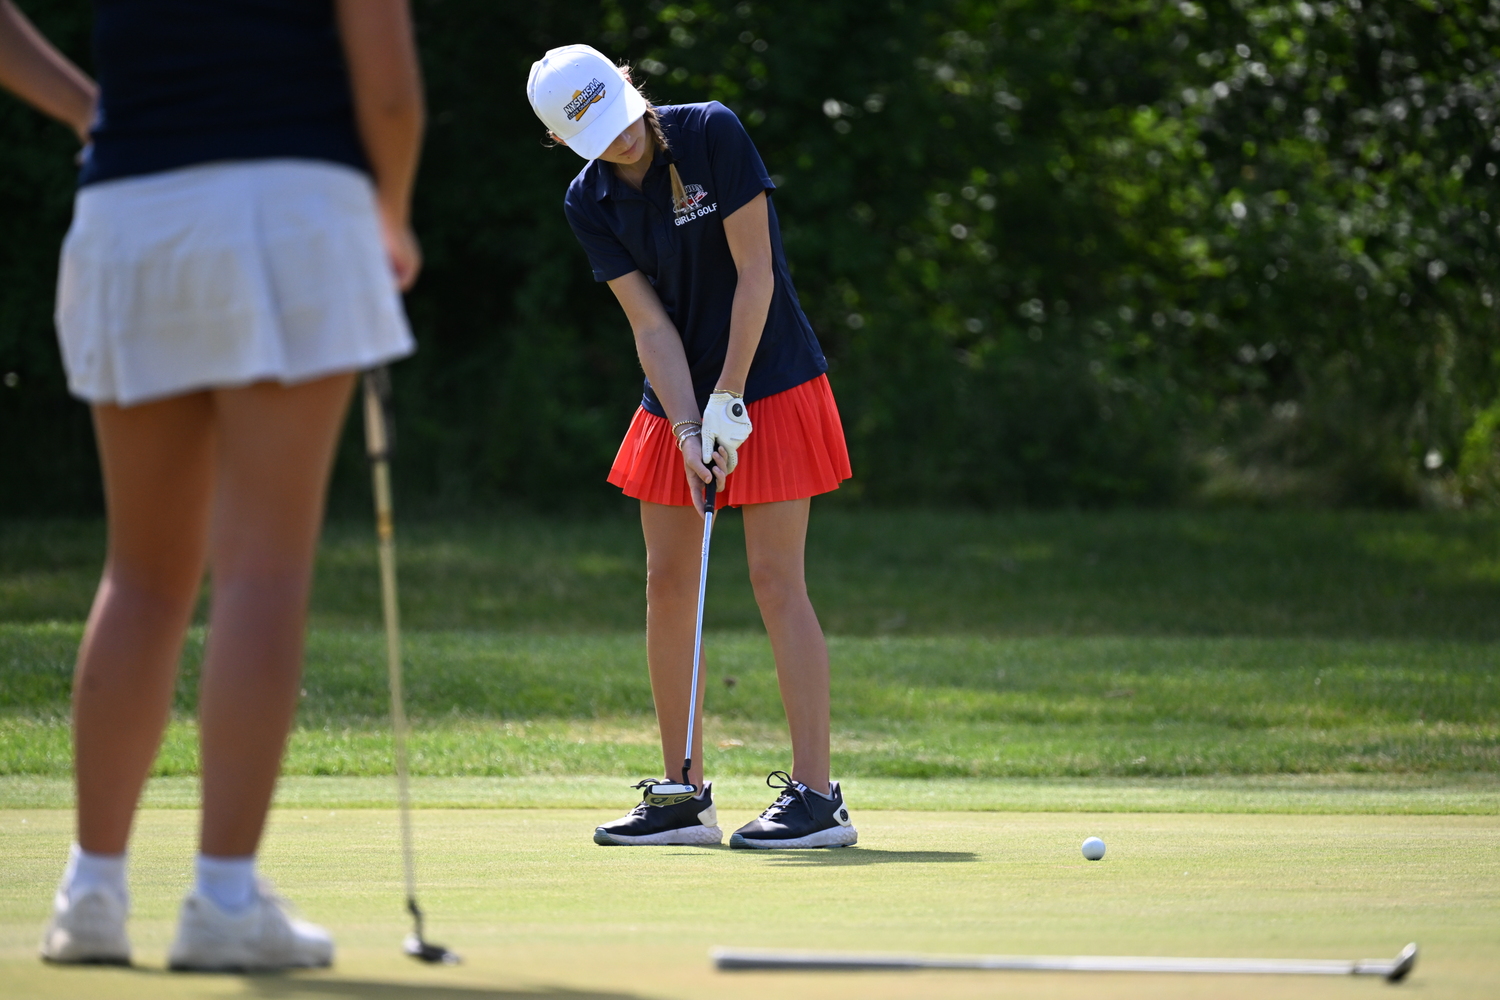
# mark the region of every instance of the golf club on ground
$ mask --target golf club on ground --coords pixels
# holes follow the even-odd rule
[[[389,464],[393,441],[390,423],[390,384],[387,369],[381,368],[363,374],[364,416],[367,450],[372,468],[384,622],[386,631],[395,764],[407,908],[414,920],[415,930],[403,941],[406,954],[426,963],[456,964],[461,960],[455,952],[424,939],[423,914],[416,901],[414,861],[406,748],[407,721],[404,709],[393,524]]]
[[[712,475],[715,466],[710,465],[711,479],[703,486],[703,529],[700,574],[688,717],[681,784],[659,784],[650,788],[653,796],[663,796],[696,794],[699,789],[688,780],[692,764],[693,745],[700,676],[704,607],[711,536],[715,512],[717,477]]]
[[[710,952],[716,968],[721,971],[856,971],[939,970],[1127,972],[1222,974],[1379,976],[1393,983],[1402,981],[1414,966],[1419,948],[1413,941],[1392,960],[1365,959],[1354,961],[1304,959],[1194,958],[1126,956],[919,956],[839,954],[790,951],[715,949]]]

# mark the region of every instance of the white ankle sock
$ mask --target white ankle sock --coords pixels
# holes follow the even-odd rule
[[[200,853],[196,858],[196,891],[210,900],[222,910],[229,913],[241,912],[249,906],[254,898],[255,884],[255,856],[233,857],[208,856]]]
[[[128,901],[126,874],[126,853],[110,855],[93,853],[82,850],[75,842],[71,847],[67,864],[59,891],[70,899],[75,899],[92,890],[103,888]]]

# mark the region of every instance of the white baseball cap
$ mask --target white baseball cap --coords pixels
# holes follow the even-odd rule
[[[603,154],[622,132],[645,114],[648,104],[635,87],[625,81],[618,66],[589,45],[575,44],[550,50],[532,66],[527,85],[527,95],[533,109],[549,130],[585,159],[592,160]]]

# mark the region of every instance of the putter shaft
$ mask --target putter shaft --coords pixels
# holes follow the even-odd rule
[[[704,609],[712,527],[715,515],[716,479],[712,477],[704,487],[702,512],[704,519],[698,596],[687,730],[682,777],[682,783],[689,786],[689,773],[691,769],[699,687]]]
[[[392,437],[387,423],[385,371],[366,372],[363,378],[364,416],[367,450],[371,466],[375,506],[383,617],[386,633],[387,657],[396,780],[406,906],[414,921],[414,932],[408,937],[403,950],[420,961],[454,964],[460,960],[455,952],[425,940],[423,914],[417,902],[407,748],[409,729],[404,702],[392,497],[389,463]]]
[[[365,423],[367,448],[371,463],[375,507],[383,618],[386,635],[388,676],[393,733],[394,760],[401,828],[404,880],[409,909],[415,911],[415,878],[411,827],[407,751],[408,720],[405,714],[397,590],[392,496],[389,466],[389,439],[380,388],[376,384],[376,375],[369,373],[364,378]]]
[[[1303,959],[1217,958],[1122,956],[915,956],[723,949],[711,951],[716,969],[723,971],[863,971],[930,970],[1124,972],[1287,975],[1349,975],[1380,976],[1396,983],[1405,977],[1415,963],[1418,948],[1413,941],[1392,960],[1367,959],[1355,961]]]

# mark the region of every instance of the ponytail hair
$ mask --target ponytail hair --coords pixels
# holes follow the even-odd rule
[[[654,105],[646,95],[643,87],[635,84],[632,78],[630,65],[622,63],[619,67],[620,74],[626,83],[636,87],[646,102],[646,111],[643,119],[649,134],[657,148],[668,154],[668,164],[674,211],[683,212],[689,208],[687,196],[673,157],[670,145],[665,135],[660,118]]]

